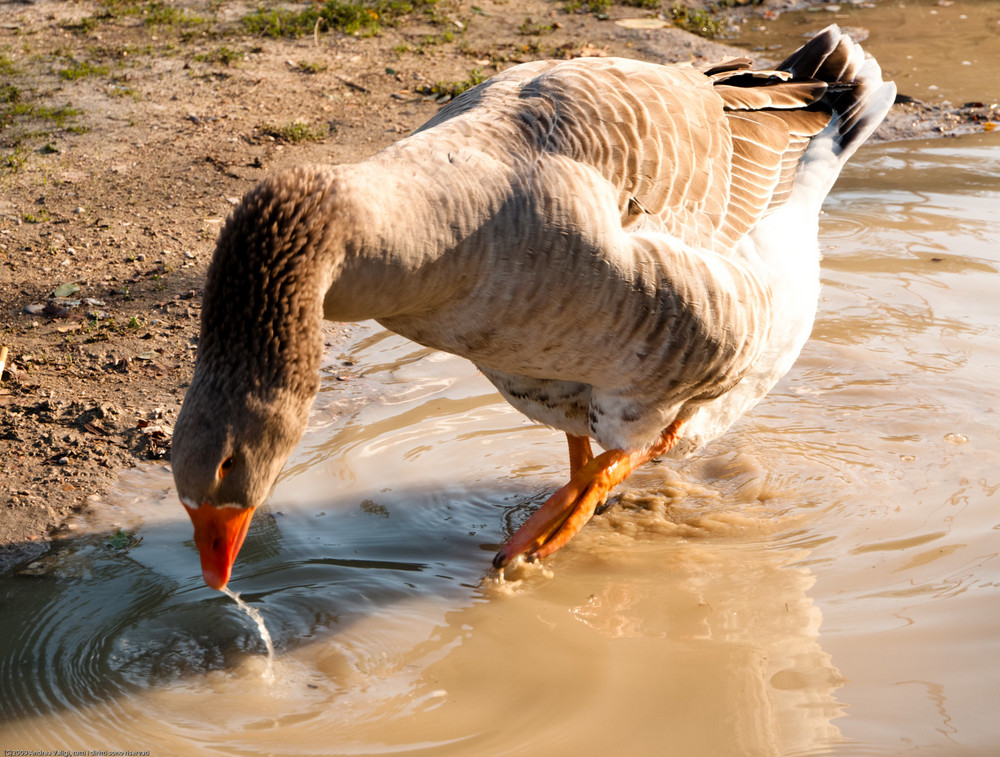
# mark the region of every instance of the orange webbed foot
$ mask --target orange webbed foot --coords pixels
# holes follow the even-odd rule
[[[646,450],[635,452],[613,449],[593,458],[588,438],[568,435],[572,475],[569,483],[557,491],[532,515],[495,556],[493,564],[498,570],[522,554],[529,562],[549,556],[567,543],[593,516],[595,511],[608,497],[614,488],[639,466],[670,449],[676,441],[681,422],[674,421],[663,433],[658,443]]]
[[[596,508],[606,499],[615,485],[627,475],[614,476],[628,456],[620,450],[612,450],[593,459],[575,472],[569,483],[556,492],[534,513],[495,556],[493,563],[496,568],[502,567],[520,555],[525,555],[529,561],[552,554],[571,539],[592,517]]]

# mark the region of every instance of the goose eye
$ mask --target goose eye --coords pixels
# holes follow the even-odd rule
[[[224,478],[234,465],[234,457],[228,457],[219,465],[218,476],[220,479]]]

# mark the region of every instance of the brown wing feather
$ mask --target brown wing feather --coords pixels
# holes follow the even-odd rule
[[[736,109],[755,110],[768,108],[785,109],[794,109],[808,106],[820,98],[827,90],[827,84],[815,79],[787,81],[758,81],[755,86],[735,86],[728,84],[715,84],[714,91],[722,98],[726,109]]]
[[[493,99],[501,109],[516,104],[526,143],[533,149],[562,155],[592,167],[615,188],[622,226],[628,230],[659,229],[697,247],[726,252],[767,213],[787,200],[798,162],[810,139],[830,122],[830,109],[818,102],[828,93],[828,83],[812,77],[819,71],[825,75],[843,68],[835,51],[823,61],[803,57],[798,69],[749,71],[747,59],[725,61],[701,72],[690,67],[660,66],[620,59],[586,60],[541,63],[515,68],[457,99],[430,123],[435,125],[478,104],[481,99]]]
[[[721,232],[722,239],[734,243],[768,212],[782,205],[790,194],[799,160],[810,140],[829,123],[830,114],[823,109],[810,110],[797,110],[727,111],[726,115],[733,138],[732,175],[730,190],[730,205]]]
[[[701,69],[703,74],[710,77],[717,77],[735,72],[748,71],[752,64],[752,59],[748,57],[732,57],[709,65],[708,67]]]
[[[771,210],[787,200],[799,160],[809,140],[829,123],[829,110],[815,103],[828,91],[826,82],[781,71],[746,72],[743,60],[723,63],[711,78],[688,67],[664,67],[610,59],[595,71],[595,63],[559,65],[558,76],[541,75],[526,85],[521,94],[537,94],[554,104],[548,147],[595,167],[616,185],[622,223],[625,228],[659,228],[692,245],[725,252]]]

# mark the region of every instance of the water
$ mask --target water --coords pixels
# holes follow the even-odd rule
[[[259,632],[228,598],[203,586],[188,519],[177,502],[167,470],[153,467],[127,475],[102,515],[144,539],[125,554],[95,538],[78,540],[19,575],[0,577],[0,745],[5,749],[150,749],[152,754],[698,755],[993,755],[1000,740],[1000,497],[1000,426],[997,377],[1000,366],[1000,136],[983,136],[862,148],[832,193],[821,226],[824,286],[815,332],[792,372],[758,408],[695,460],[647,467],[628,480],[619,502],[550,560],[501,582],[487,571],[494,550],[566,477],[565,444],[558,434],[532,425],[499,400],[470,365],[362,324],[348,347],[331,353],[309,429],[266,508],[256,515],[231,581],[274,637],[273,674]]]

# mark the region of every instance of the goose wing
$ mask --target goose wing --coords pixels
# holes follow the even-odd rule
[[[534,62],[513,68],[455,99],[420,130],[431,129],[465,113],[489,120],[513,114],[521,127],[526,150],[564,156],[592,168],[613,187],[620,224],[624,230],[657,230],[698,248],[726,253],[764,216],[788,199],[798,162],[810,140],[830,122],[831,110],[818,101],[829,85],[811,77],[794,77],[787,71],[750,71],[742,59],[701,72],[689,66],[663,66],[634,60],[609,58]]]

